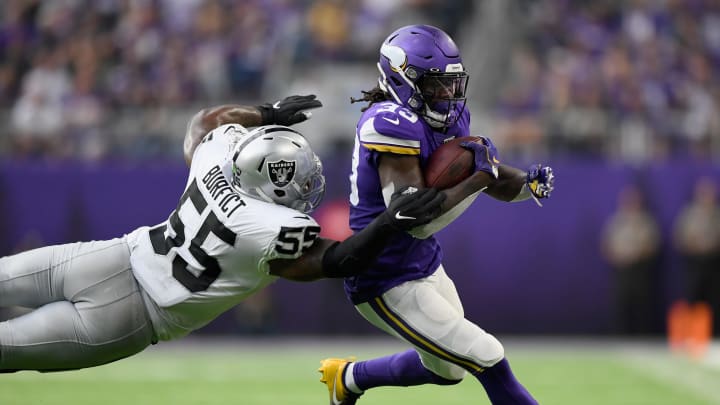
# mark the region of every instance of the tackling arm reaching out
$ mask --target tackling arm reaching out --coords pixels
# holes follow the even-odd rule
[[[190,166],[194,152],[197,147],[205,135],[206,135],[213,129],[226,124],[236,123],[245,126],[260,126],[262,122],[260,111],[256,108],[251,106],[233,105],[221,105],[201,110],[194,115],[189,122],[187,127],[183,145],[183,153],[187,165]]]
[[[189,122],[187,128],[183,146],[183,150],[186,163],[190,165],[194,151],[205,135],[213,129],[226,124],[237,124],[247,127],[274,124],[287,126],[302,122],[309,118],[312,114],[305,110],[321,107],[322,103],[313,95],[300,96],[295,94],[273,104],[268,103],[257,106],[249,106],[229,104],[212,107],[204,109],[195,114]]]
[[[393,195],[389,207],[362,230],[342,242],[320,238],[297,260],[275,260],[270,263],[270,273],[296,281],[310,281],[320,278],[342,278],[360,274],[372,264],[391,239],[401,233],[430,222],[440,214],[440,208],[445,198],[445,193],[432,189],[419,189],[412,187],[404,187]]]

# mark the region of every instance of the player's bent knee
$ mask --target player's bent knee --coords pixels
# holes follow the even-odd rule
[[[496,364],[504,358],[504,348],[501,342],[492,335],[485,332],[476,339],[470,349],[470,355],[478,359],[478,362],[485,367],[490,367]]]

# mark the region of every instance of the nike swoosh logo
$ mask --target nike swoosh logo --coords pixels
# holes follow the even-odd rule
[[[399,211],[395,213],[395,218],[399,220],[412,219],[416,219],[415,217],[407,216],[405,216],[401,215]]]
[[[271,106],[275,109],[279,109],[279,106],[281,101],[278,101],[276,102]]]
[[[292,218],[296,218],[309,220],[310,218],[307,216],[295,216]]]
[[[414,187],[410,186],[400,194],[405,195],[409,195],[414,193],[418,191],[418,189]]]
[[[393,123],[391,124],[398,125],[399,123],[399,118],[396,117],[394,120],[392,120],[386,117],[381,117],[388,122]]]

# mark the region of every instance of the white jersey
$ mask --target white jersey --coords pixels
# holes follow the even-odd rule
[[[248,131],[240,125],[223,125],[207,134],[194,154],[186,187],[177,207],[168,220],[154,227],[142,227],[128,235],[131,252],[131,263],[133,271],[140,284],[160,308],[168,308],[172,318],[167,321],[187,333],[204,325],[251,294],[273,282],[277,277],[269,274],[269,261],[273,259],[293,259],[298,257],[314,243],[320,230],[317,222],[307,215],[287,207],[265,202],[237,192],[232,186],[232,148]]]

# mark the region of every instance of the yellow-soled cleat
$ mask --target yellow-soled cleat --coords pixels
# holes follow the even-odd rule
[[[318,370],[321,374],[320,382],[325,384],[328,388],[330,400],[330,405],[355,405],[360,395],[352,392],[345,386],[343,379],[347,365],[357,360],[353,357],[345,359],[337,358],[330,358],[322,360],[320,368]]]

